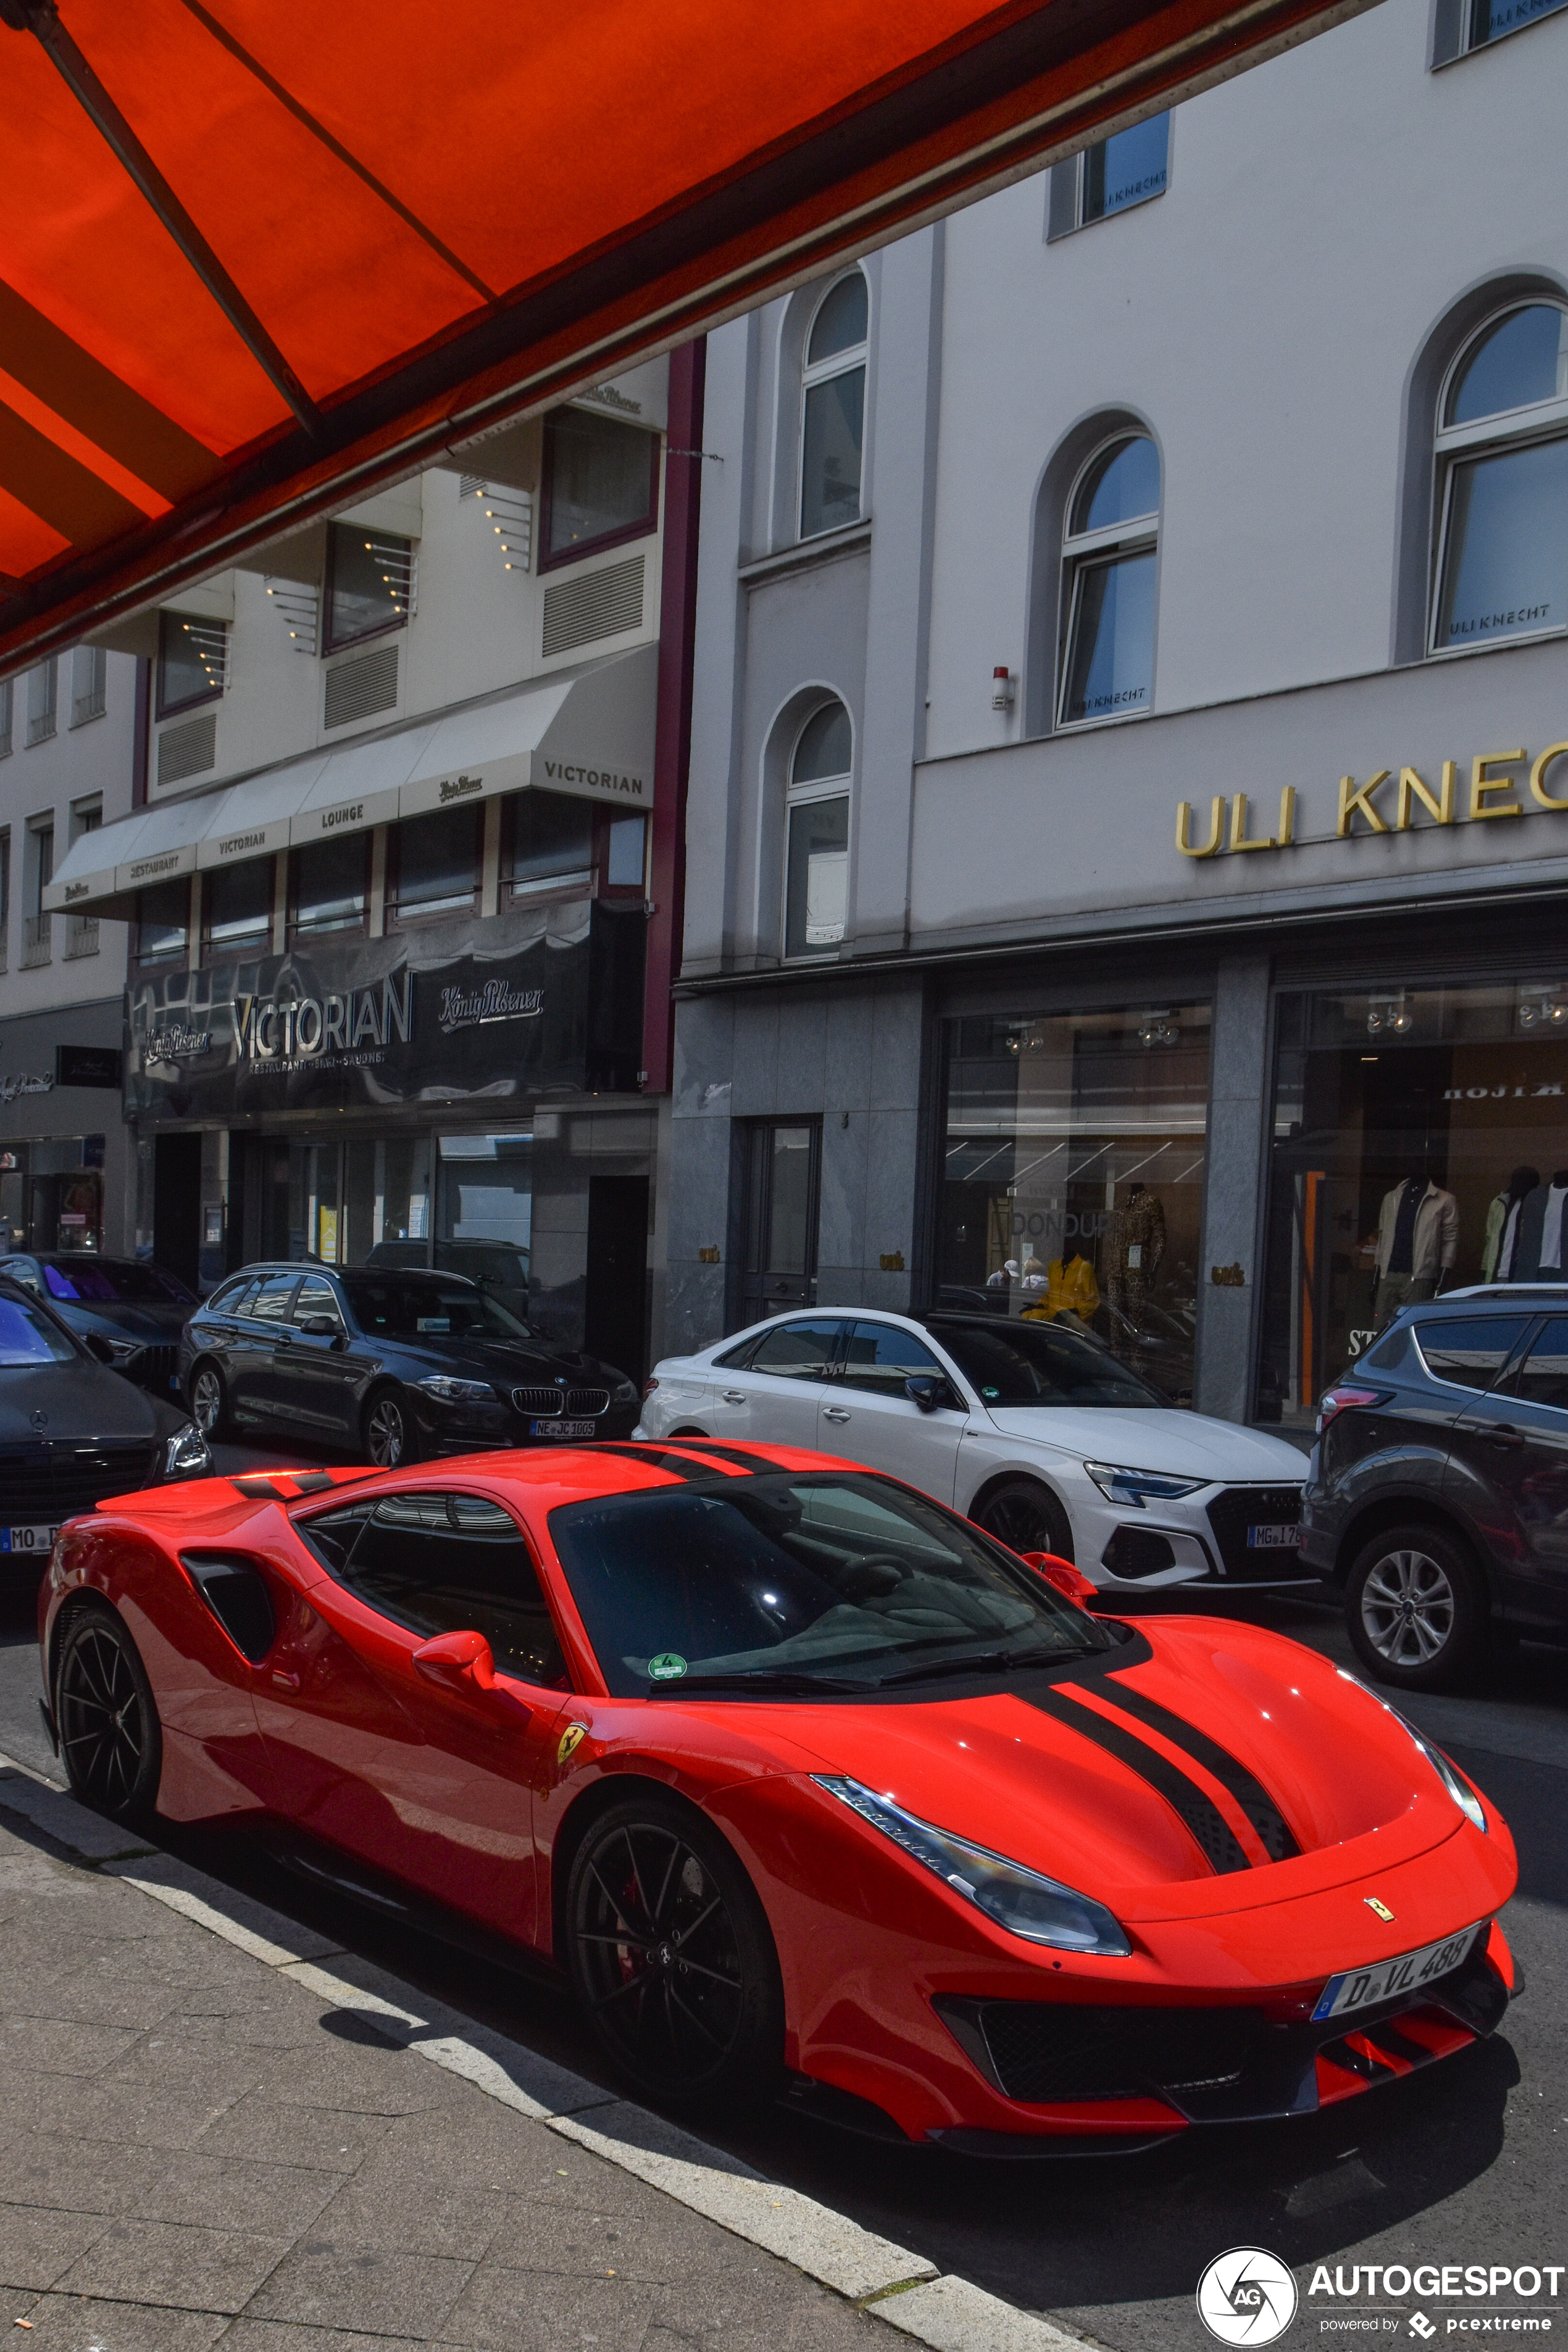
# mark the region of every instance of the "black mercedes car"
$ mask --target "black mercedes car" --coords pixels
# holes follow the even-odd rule
[[[1526,1637],[1568,1642],[1568,1290],[1555,1286],[1495,1286],[1460,1292],[1403,1311],[1376,1343],[1322,1396],[1303,1501],[1302,1559],[1344,1592],[1349,1635],[1363,1663],[1382,1680],[1411,1689],[1442,1689],[1463,1680],[1488,1654]]]
[[[144,1393],[110,1369],[109,1342],[100,1335],[78,1336],[46,1301],[9,1277],[0,1275],[0,1588],[37,1580],[62,1522],[110,1497],[175,1479],[209,1475],[214,1465],[206,1440],[180,1409]]]
[[[196,1295],[177,1276],[153,1263],[82,1252],[14,1254],[0,1259],[0,1272],[47,1300],[63,1320],[81,1337],[99,1336],[108,1341],[112,1367],[156,1396],[178,1398],[177,1342],[184,1321],[197,1303]]]
[[[351,1270],[282,1263],[253,1265],[226,1283],[193,1315],[181,1338],[182,1386],[199,1427],[212,1438],[238,1424],[352,1447],[382,1468],[435,1454],[552,1442],[628,1436],[638,1417],[636,1384],[615,1368],[540,1339],[497,1298],[460,1275],[367,1265]]]

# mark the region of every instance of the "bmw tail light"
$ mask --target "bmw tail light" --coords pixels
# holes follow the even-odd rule
[[[1370,1408],[1387,1402],[1393,1391],[1347,1382],[1340,1382],[1327,1390],[1321,1397],[1315,1432],[1321,1436],[1342,1412]]]

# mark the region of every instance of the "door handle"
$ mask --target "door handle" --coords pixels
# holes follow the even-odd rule
[[[721,1391],[721,1402],[729,1404],[739,1405],[748,1402],[747,1392],[733,1391]]]
[[[851,1414],[847,1409],[830,1405],[823,1408],[823,1418],[836,1423],[847,1423],[851,1418]]]
[[[269,1678],[273,1686],[283,1691],[297,1692],[300,1689],[300,1677],[298,1674],[274,1668]]]
[[[1510,1424],[1495,1424],[1485,1432],[1487,1442],[1501,1448],[1510,1449],[1522,1447],[1525,1442],[1523,1434]]]

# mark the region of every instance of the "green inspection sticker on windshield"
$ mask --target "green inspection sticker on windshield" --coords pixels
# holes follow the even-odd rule
[[[662,1654],[650,1659],[647,1671],[650,1680],[660,1681],[679,1679],[688,1673],[688,1661],[679,1654],[670,1652]]]

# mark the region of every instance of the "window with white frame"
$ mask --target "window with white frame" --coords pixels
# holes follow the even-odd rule
[[[823,704],[803,726],[792,756],[788,788],[784,926],[784,949],[788,958],[832,954],[844,938],[847,924],[849,796],[853,740],[849,714],[840,700]]]
[[[1458,58],[1487,47],[1568,5],[1568,0],[1437,0],[1434,30],[1432,62],[1435,68],[1448,64]]]
[[[106,709],[107,653],[103,647],[83,645],[73,649],[72,659],[70,725],[75,728],[104,716]]]
[[[806,335],[802,394],[800,534],[803,540],[854,523],[860,517],[869,294],[863,272],[857,268],[837,280],[822,296]]]
[[[27,698],[26,742],[31,746],[54,737],[57,727],[57,661],[51,656],[26,672]]]
[[[1134,207],[1165,193],[1169,179],[1170,115],[1168,110],[1100,141],[1052,170],[1048,198],[1047,241],[1052,241],[1092,222]]]
[[[1561,629],[1568,623],[1568,306],[1537,301],[1516,305],[1481,328],[1458,356],[1445,387],[1436,437],[1438,547],[1430,651],[1445,652]]]
[[[1069,498],[1062,550],[1063,570],[1060,608],[1065,625],[1057,724],[1065,727],[1144,713],[1151,708],[1161,475],[1158,453],[1148,436],[1121,434],[1098,449],[1084,467]]]

